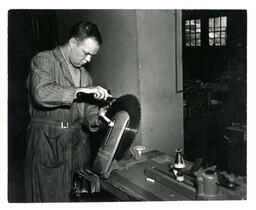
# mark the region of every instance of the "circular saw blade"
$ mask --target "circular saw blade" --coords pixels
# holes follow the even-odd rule
[[[114,115],[120,111],[124,111],[128,113],[130,119],[123,134],[122,138],[119,144],[114,157],[116,160],[120,160],[123,156],[126,150],[130,147],[138,132],[139,126],[140,128],[141,114],[141,108],[140,103],[136,96],[129,94],[120,97],[115,100],[108,109],[106,115],[107,117],[111,119]]]

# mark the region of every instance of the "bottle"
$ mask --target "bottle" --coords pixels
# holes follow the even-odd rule
[[[184,181],[184,176],[182,170],[183,169],[177,169],[176,180],[180,182]]]
[[[174,163],[174,168],[179,169],[185,168],[185,164],[182,153],[182,149],[180,148],[178,149],[176,149],[176,155]]]

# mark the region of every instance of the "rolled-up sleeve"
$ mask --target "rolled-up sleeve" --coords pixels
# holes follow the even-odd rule
[[[57,84],[54,78],[54,66],[50,59],[45,55],[37,55],[32,59],[31,64],[30,81],[30,85],[31,93],[35,101],[41,106],[46,107],[52,108],[65,105],[67,106],[71,105],[74,99],[75,93],[75,87],[71,86],[66,87],[61,85]]]

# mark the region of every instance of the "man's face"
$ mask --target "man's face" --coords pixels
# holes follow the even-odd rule
[[[69,55],[69,59],[71,63],[73,66],[78,68],[87,63],[91,61],[91,58],[94,54],[95,56],[100,48],[100,46],[97,41],[93,38],[87,38],[81,41],[77,41],[76,39],[72,38],[69,43],[71,48],[70,54]]]

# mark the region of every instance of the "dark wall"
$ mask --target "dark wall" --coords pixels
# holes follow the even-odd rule
[[[201,19],[201,38],[202,38],[200,47],[186,47],[183,41],[183,57],[184,77],[189,79],[194,78],[199,79],[205,82],[212,82],[216,80],[219,76],[225,72],[231,72],[231,74],[235,72],[237,68],[240,68],[239,71],[246,74],[246,52],[247,24],[246,11],[242,10],[183,10],[183,26],[186,19]],[[209,46],[208,41],[208,18],[213,17],[218,17],[220,16],[227,16],[227,46]],[[185,35],[183,27],[183,39]]]
[[[201,19],[201,30],[202,44],[198,47],[189,47],[185,46],[185,42],[183,42],[183,70],[184,80],[200,80],[206,83],[213,83],[226,86],[226,90],[221,93],[224,97],[222,96],[221,100],[223,99],[226,106],[226,114],[228,123],[235,122],[239,122],[246,123],[246,111],[247,77],[247,18],[247,14],[246,10],[183,10],[183,26],[186,19]],[[208,18],[213,17],[219,17],[222,16],[227,16],[227,46],[209,46],[208,41]],[[183,39],[184,37],[184,28],[183,30]],[[214,87],[211,91],[215,91]],[[238,97],[241,100],[237,100]]]
[[[201,46],[195,47],[189,47],[185,46],[185,40],[183,43],[183,70],[185,93],[184,91],[185,111],[184,128],[185,158],[194,161],[197,157],[202,157],[210,163],[215,164],[217,162],[222,164],[226,161],[224,157],[227,153],[225,134],[225,129],[232,124],[241,124],[246,126],[246,112],[247,100],[246,95],[247,91],[246,87],[247,83],[247,51],[247,15],[245,10],[183,10],[183,26],[186,20],[195,19],[201,19]],[[227,46],[209,46],[208,41],[208,18],[216,17],[227,16]],[[237,158],[241,160],[244,158],[237,152]],[[234,159],[228,159],[233,164],[238,165]],[[246,149],[241,148],[245,154]],[[183,39],[185,30],[183,27]],[[217,104],[211,103],[215,100]]]
[[[8,184],[8,200],[11,202],[22,202],[24,199],[23,174],[24,160],[26,148],[26,130],[29,120],[29,110],[27,98],[26,80],[29,72],[30,60],[37,52],[44,50],[53,48],[56,44],[57,38],[55,33],[56,29],[55,12],[51,11],[25,10],[10,10],[8,14]]]

